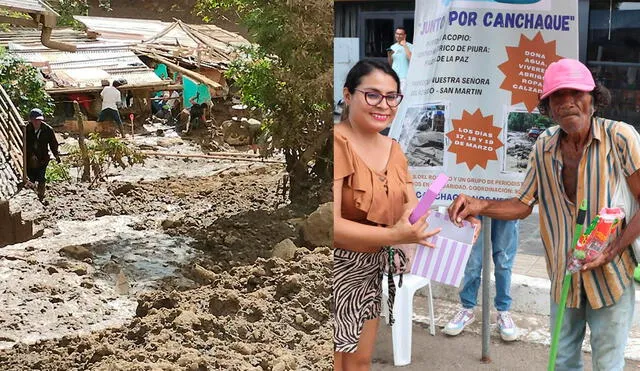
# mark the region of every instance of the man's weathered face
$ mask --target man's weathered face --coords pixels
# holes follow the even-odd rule
[[[397,29],[395,32],[395,38],[396,42],[399,42],[406,39],[406,33],[405,31],[401,29]]]
[[[590,126],[590,120],[593,114],[593,98],[590,92],[586,92],[572,89],[562,89],[555,92],[549,96],[549,104],[551,117],[555,122],[559,124],[562,130],[569,134],[581,132]]]

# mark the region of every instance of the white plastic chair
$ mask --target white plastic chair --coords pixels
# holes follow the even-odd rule
[[[403,282],[402,287],[398,287],[399,279],[399,275],[394,275],[394,281],[396,286],[396,290],[393,314],[395,323],[392,327],[392,337],[394,361],[394,366],[402,366],[411,364],[412,335],[413,297],[416,291],[423,287],[428,286],[428,298],[430,321],[430,334],[435,337],[435,329],[434,310],[431,285],[430,279],[408,273],[403,275]],[[386,275],[383,275],[382,286],[383,284],[383,291],[382,314],[385,318],[385,322],[389,324],[388,307],[387,303],[388,297],[388,279]]]

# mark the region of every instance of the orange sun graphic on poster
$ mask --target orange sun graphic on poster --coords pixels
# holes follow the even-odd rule
[[[493,115],[483,116],[479,108],[472,114],[465,110],[462,114],[462,118],[457,120],[452,120],[453,130],[446,134],[447,138],[452,142],[447,151],[456,154],[456,164],[465,163],[470,171],[476,166],[486,169],[489,160],[497,160],[497,149],[501,148],[504,144],[499,140],[499,135],[502,129],[493,125]]]
[[[543,75],[548,65],[562,58],[556,54],[556,40],[545,43],[541,33],[539,31],[532,40],[522,35],[520,37],[519,45],[515,47],[506,47],[508,57],[507,61],[497,67],[506,75],[500,87],[500,88],[511,92],[511,105],[515,105],[523,102],[530,113],[537,107],[539,94],[542,90]]]

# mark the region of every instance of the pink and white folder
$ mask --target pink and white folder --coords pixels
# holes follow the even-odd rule
[[[429,229],[443,228],[438,235],[431,237],[430,242],[434,243],[436,247],[431,248],[418,245],[416,250],[411,269],[411,273],[417,275],[428,278],[433,281],[457,287],[459,286],[468,260],[471,252],[474,232],[474,225],[464,220],[461,228],[452,223],[447,215],[434,211],[428,217]]]

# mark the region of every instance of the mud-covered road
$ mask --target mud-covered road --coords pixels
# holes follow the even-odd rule
[[[50,187],[47,206],[41,205],[30,192],[24,191],[12,199],[13,207],[21,207],[25,215],[35,216],[46,229],[42,238],[0,249],[0,368],[4,370],[218,370],[327,370],[332,368],[332,340],[329,303],[331,292],[331,254],[328,247],[314,247],[303,240],[301,230],[307,217],[317,205],[292,206],[285,203],[278,191],[283,172],[283,165],[203,159],[148,159],[138,179],[134,167],[91,190],[81,183],[57,183]],[[275,253],[273,247],[285,239],[292,241]],[[148,176],[151,167],[160,176]]]

